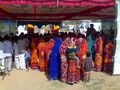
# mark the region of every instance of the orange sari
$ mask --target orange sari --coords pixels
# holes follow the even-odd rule
[[[77,55],[78,55],[80,59],[80,63],[81,67],[80,70],[81,78],[84,78],[85,73],[83,65],[86,54],[88,51],[88,44],[86,39],[82,39],[82,41],[77,40],[79,41],[77,42],[79,46],[78,45],[78,50]]]
[[[87,55],[86,54],[88,51],[88,47],[87,40],[83,39],[82,42],[78,41],[79,43],[79,44],[78,48],[79,46],[77,54],[79,57],[81,61],[82,64],[84,60],[83,57]]]
[[[62,64],[61,62],[62,66],[61,68],[64,69],[62,71],[64,72],[60,73],[65,76],[62,76],[61,80],[62,79],[66,80],[66,76],[67,77],[67,81],[65,82],[69,83],[73,83],[71,84],[76,83],[78,83],[79,82],[81,78],[80,73],[81,75],[80,70],[80,68],[77,68],[77,61],[74,59],[66,58],[68,59],[67,62],[63,62],[62,60]],[[65,40],[66,44],[68,44],[69,46],[70,42],[69,38],[66,42]],[[75,37],[73,41],[76,45],[76,43],[77,39]],[[67,45],[67,47],[66,50],[68,47]],[[79,48],[78,49],[79,51]],[[68,54],[68,53],[67,52],[67,54]],[[77,54],[77,53],[76,52],[76,54]],[[80,53],[79,52],[79,54],[80,54]]]
[[[102,58],[103,44],[103,42],[102,37],[98,37],[95,44],[95,56],[94,63],[96,71],[100,71],[102,66],[102,60],[103,62]]]
[[[54,45],[54,41],[55,40],[51,39],[46,43],[45,51],[46,55],[47,55],[53,46]]]
[[[35,39],[32,38],[31,47],[30,51],[31,49],[31,63],[30,61],[31,65],[31,69],[32,68],[35,69],[33,68],[38,68],[38,63],[39,61],[37,53],[37,49]]]
[[[49,55],[52,48],[54,44],[54,40],[52,39],[50,39],[46,44],[45,49],[46,61],[46,69],[47,69],[49,61]]]
[[[46,71],[46,57],[45,52],[46,42],[44,41],[40,42],[39,41],[38,47],[37,45],[39,59],[39,65],[40,71]]]
[[[110,67],[112,67],[113,53],[114,46],[112,42],[110,41],[105,45],[104,52],[104,71],[108,73],[111,73],[112,72],[112,68]]]

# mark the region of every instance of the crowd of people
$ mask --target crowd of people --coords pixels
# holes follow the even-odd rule
[[[41,72],[45,72],[49,79],[50,80],[54,80],[58,79],[62,81],[63,82],[72,84],[77,83],[81,80],[89,81],[90,77],[90,74],[91,70],[99,71],[110,72],[112,67],[114,47],[114,44],[111,37],[109,36],[105,36],[103,33],[94,31],[90,31],[91,29],[89,28],[86,36],[80,33],[74,34],[76,33],[60,33],[56,32],[44,34],[45,35],[33,34],[25,34],[21,33],[20,36],[13,36],[11,37],[6,35],[4,38],[0,37],[0,63],[1,65],[6,67],[8,71],[11,71],[14,66],[16,69],[23,70],[36,69],[40,70]]]

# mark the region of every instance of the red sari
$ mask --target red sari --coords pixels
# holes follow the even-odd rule
[[[61,81],[66,82],[67,82],[67,78],[68,72],[67,74],[68,70],[68,64],[66,54],[66,50],[70,40],[70,38],[66,38],[65,41],[63,41],[60,47],[60,51],[61,61],[61,78],[60,76]]]
[[[103,42],[102,37],[99,36],[96,40],[95,45],[95,56],[94,63],[95,69],[96,71],[100,71],[102,67],[102,56],[103,46]]]
[[[81,61],[82,64],[84,61],[83,57],[87,55],[86,54],[88,51],[88,47],[87,40],[86,39],[82,39],[82,41],[78,40],[77,44],[78,48],[78,50],[77,54],[79,57]]]
[[[38,47],[37,45],[39,59],[39,67],[40,71],[43,71],[41,72],[46,71],[46,60],[45,49],[46,45],[45,41],[41,41],[43,42],[39,42]]]
[[[77,44],[78,46],[78,50],[77,54],[80,59],[80,64],[81,66],[80,70],[81,78],[84,78],[85,73],[83,65],[84,61],[84,56],[85,58],[87,51],[88,53],[88,47],[87,40],[86,39],[82,39],[82,41],[78,40]]]
[[[110,41],[105,45],[104,52],[104,68],[103,68],[105,72],[110,73],[111,73],[112,69],[112,61],[113,57],[112,59],[113,55],[113,52],[114,46],[112,42]]]
[[[37,52],[38,53],[37,51],[36,42],[34,38],[32,38],[31,43],[31,49],[30,47],[31,55],[31,59],[30,64],[31,62],[31,68],[34,68],[32,69],[37,68],[38,68],[38,63],[39,61],[38,56]]]
[[[52,48],[54,44],[54,40],[52,39],[50,39],[46,44],[45,49],[46,61],[46,70],[48,70],[49,58],[50,55],[49,55]]]
[[[81,69],[77,68],[77,61],[76,60],[72,60],[72,59],[68,61],[68,74],[67,83],[79,83],[80,79],[80,70]]]
[[[68,66],[67,79],[67,83],[78,83],[80,80],[80,68],[77,68],[77,61],[73,59],[68,59],[67,63],[68,61]],[[76,40],[75,39],[75,41],[76,41]]]

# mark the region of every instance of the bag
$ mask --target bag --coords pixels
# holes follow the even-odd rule
[[[69,58],[74,58],[75,56],[75,52],[72,52],[68,54]]]

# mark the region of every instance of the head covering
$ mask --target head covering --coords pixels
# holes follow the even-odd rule
[[[34,26],[31,24],[27,24],[27,28],[32,28],[33,30]]]
[[[60,28],[60,26],[58,25],[53,25],[53,32],[58,32],[58,31]]]

